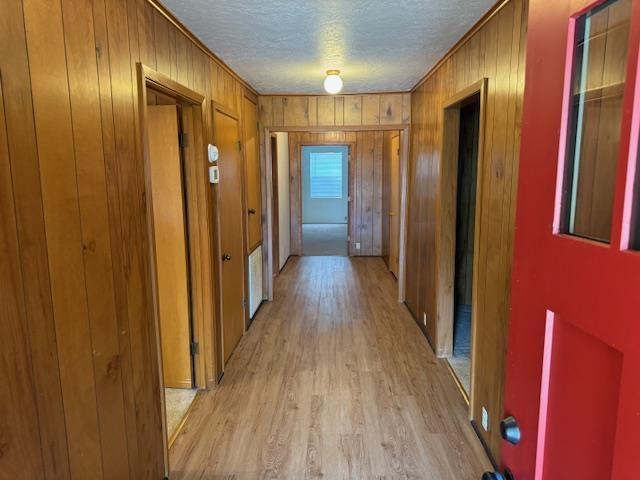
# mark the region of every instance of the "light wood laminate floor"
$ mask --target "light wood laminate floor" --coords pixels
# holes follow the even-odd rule
[[[395,300],[396,283],[380,258],[304,257],[291,259],[276,281],[275,301],[264,305],[227,365],[224,378],[219,388],[198,396],[188,419],[170,451],[171,479],[255,479],[259,478],[390,479],[477,480],[490,466],[467,419],[466,406],[446,365],[435,357],[407,309]]]

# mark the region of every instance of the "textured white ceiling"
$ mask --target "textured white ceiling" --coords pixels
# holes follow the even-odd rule
[[[488,0],[164,0],[164,4],[197,36],[226,63],[261,93],[323,93],[322,84],[326,69],[340,69],[345,83],[343,93],[358,93],[409,90],[496,1]]]

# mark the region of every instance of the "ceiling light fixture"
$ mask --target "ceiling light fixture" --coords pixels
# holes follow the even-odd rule
[[[327,93],[332,94],[336,94],[340,92],[343,86],[343,82],[340,76],[340,70],[327,70],[327,76],[324,81],[324,87]]]

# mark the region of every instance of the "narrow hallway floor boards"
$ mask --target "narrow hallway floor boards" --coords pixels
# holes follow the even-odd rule
[[[467,420],[466,407],[444,362],[436,359],[407,309],[396,301],[396,284],[379,258],[305,257],[291,259],[275,283],[275,302],[264,304],[227,365],[224,379],[217,389],[199,395],[188,419],[170,451],[171,479],[254,479],[259,478],[390,479],[477,480],[490,466]]]

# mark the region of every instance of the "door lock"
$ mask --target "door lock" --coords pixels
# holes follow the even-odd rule
[[[231,259],[231,255],[227,253],[226,253],[222,255],[222,260],[225,261],[230,261]]]
[[[507,442],[513,445],[518,445],[521,440],[521,433],[520,428],[516,420],[513,416],[510,416],[501,421],[500,425],[500,429],[501,437]]]
[[[248,210],[248,213],[251,215],[256,214],[256,210],[252,208]]]

